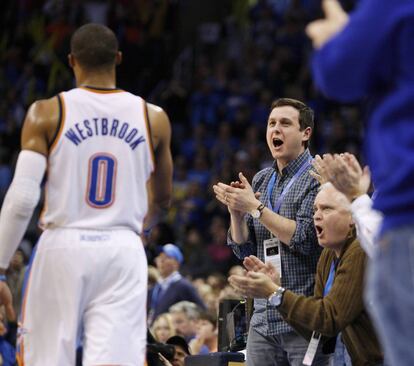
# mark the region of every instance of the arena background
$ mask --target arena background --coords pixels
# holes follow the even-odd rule
[[[250,179],[261,168],[271,163],[265,140],[265,128],[271,102],[276,97],[292,97],[302,100],[316,111],[316,127],[312,141],[311,153],[350,151],[363,159],[360,140],[363,134],[362,115],[357,105],[340,106],[327,100],[314,88],[309,71],[311,59],[311,45],[304,33],[304,27],[311,20],[321,15],[320,0],[123,0],[114,1],[50,0],[6,0],[2,2],[0,44],[0,204],[11,180],[20,142],[20,132],[26,109],[34,101],[74,87],[74,79],[67,62],[70,34],[80,25],[89,22],[105,23],[117,34],[124,57],[123,63],[118,69],[118,86],[141,96],[165,109],[172,121],[173,131],[172,147],[175,167],[173,204],[166,220],[153,230],[148,242],[148,256],[151,263],[156,245],[174,242],[182,248],[186,258],[183,272],[194,278],[206,276],[214,272],[225,274],[237,260],[226,246],[228,211],[215,201],[211,186],[218,181],[229,182],[241,171]],[[41,205],[38,205],[26,237],[32,247],[40,234],[36,223]],[[355,1],[342,1],[345,8],[350,11]]]

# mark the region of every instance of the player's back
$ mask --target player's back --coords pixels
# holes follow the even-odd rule
[[[45,202],[45,206],[40,222],[42,227],[65,227],[98,229],[111,228],[128,228],[138,232],[142,232],[142,224],[148,208],[148,202],[146,185],[153,168],[152,146],[145,101],[139,97],[118,89],[112,90],[102,90],[87,87],[73,89],[58,96],[61,110],[60,126],[54,142],[49,152]]]

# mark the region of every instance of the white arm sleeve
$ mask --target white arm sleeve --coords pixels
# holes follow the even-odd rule
[[[3,203],[0,215],[0,268],[5,269],[7,268],[12,257],[22,239],[34,210],[39,200],[41,191],[40,186],[43,177],[46,170],[47,162],[46,157],[36,152],[28,150],[23,150],[19,154],[13,180],[8,190]]]
[[[372,258],[376,250],[375,240],[380,228],[382,221],[382,217],[381,213],[373,209],[372,208],[372,201],[370,197],[365,194],[354,200],[351,205],[351,211],[357,230],[357,236],[363,249],[364,249],[368,256]]]

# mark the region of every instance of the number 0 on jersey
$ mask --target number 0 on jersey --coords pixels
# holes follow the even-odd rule
[[[86,195],[86,200],[89,205],[96,208],[107,208],[113,204],[115,197],[115,190],[117,166],[117,162],[115,157],[106,153],[99,153],[92,156],[89,160],[88,177],[88,181]]]

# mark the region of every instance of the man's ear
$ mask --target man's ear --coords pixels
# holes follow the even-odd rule
[[[75,59],[71,53],[69,53],[68,56],[68,63],[71,68],[74,68],[76,62]]]
[[[309,141],[310,138],[312,134],[312,128],[310,127],[305,128],[302,132],[303,134],[302,142]]]
[[[115,63],[116,65],[120,65],[122,62],[122,52],[120,51],[118,51],[116,55]]]

